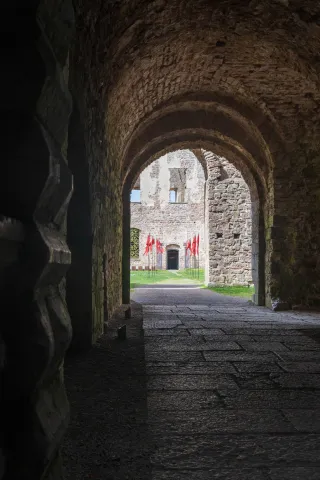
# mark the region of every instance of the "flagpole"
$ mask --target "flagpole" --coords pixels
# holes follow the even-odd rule
[[[156,264],[157,248],[156,243],[155,241],[155,245],[154,260],[154,278],[155,276],[156,268]]]
[[[156,240],[155,251],[155,255],[154,270],[154,276],[156,276],[157,260],[157,238]]]
[[[193,279],[193,261],[192,246],[192,236],[191,234],[190,241],[190,251],[191,259],[190,257],[191,269],[191,276]]]
[[[190,252],[191,256],[190,260],[191,266],[191,276],[193,279],[193,259],[192,244],[192,236],[191,234],[190,241]]]
[[[195,245],[194,258],[194,277],[196,280],[196,243],[195,241]],[[196,238],[195,236],[194,238]]]
[[[148,243],[148,278],[150,278],[150,246]],[[150,241],[150,231],[148,235],[149,243]]]
[[[193,233],[192,243],[193,259],[193,278],[195,278],[195,253],[197,252],[194,252],[194,235]]]
[[[154,278],[156,274],[156,270],[157,254],[157,246],[156,241],[157,241],[156,239],[155,244],[154,260]]]
[[[200,280],[200,236],[198,233],[198,238],[197,242],[198,244],[197,248],[198,252],[198,280]]]
[[[198,263],[197,267],[198,273],[197,271],[198,275],[198,281],[200,277],[199,272],[199,240],[200,242],[199,232],[197,235],[196,245],[197,247],[197,251]]]
[[[155,277],[155,265],[156,249],[156,238],[155,240],[155,252],[153,252],[153,277]]]
[[[151,254],[151,275],[153,279],[153,271],[154,257],[153,242],[153,236],[152,238],[152,244],[151,249],[152,247]]]
[[[186,239],[185,254],[185,268],[187,265],[187,276],[189,272],[189,262],[187,262],[188,252],[187,245],[188,247],[188,230],[186,230],[186,237],[187,241]]]

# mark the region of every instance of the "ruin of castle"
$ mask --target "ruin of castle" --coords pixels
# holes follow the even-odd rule
[[[225,159],[204,150],[179,150],[165,154],[149,164],[141,173],[134,184],[131,194],[131,245],[130,249],[131,269],[149,269],[153,266],[158,269],[178,270],[197,266],[205,270],[206,284],[247,284],[252,282],[252,223],[251,212],[252,208],[249,189],[238,170]],[[151,253],[144,254],[148,235],[161,242],[163,252],[157,252],[155,245]],[[188,241],[199,235],[199,254],[191,257]]]

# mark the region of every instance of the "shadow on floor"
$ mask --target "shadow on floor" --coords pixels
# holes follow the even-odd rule
[[[127,340],[121,342],[116,337],[116,324],[111,325],[106,335],[86,354],[68,356],[65,363],[65,379],[71,412],[71,421],[62,449],[65,480],[86,479],[102,480],[111,479],[137,479],[146,480],[151,478],[150,455],[152,449],[147,424],[147,406],[146,383],[141,308],[136,304],[133,308],[133,319],[125,321],[131,325],[127,330]]]

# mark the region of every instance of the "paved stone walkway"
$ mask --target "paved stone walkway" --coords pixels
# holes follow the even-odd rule
[[[178,290],[163,291],[136,289],[134,299],[143,302],[143,321],[145,340],[145,358],[147,370],[148,408],[148,424],[156,444],[152,459],[152,480],[208,480],[214,479],[237,480],[320,480],[320,346],[318,338],[320,319],[319,315],[292,313],[275,313],[263,308],[252,307],[245,301],[213,294],[205,290]],[[158,297],[162,304],[149,304]]]
[[[66,380],[71,406],[71,424],[63,450],[66,479],[123,480],[320,480],[320,314],[291,312],[277,313],[250,305],[246,300],[224,297],[202,289],[138,289],[134,290],[133,299],[142,303],[144,336],[141,335],[141,307],[134,307],[134,318],[130,322],[127,341],[120,343],[116,340],[116,324],[86,356],[69,358],[66,363]]]

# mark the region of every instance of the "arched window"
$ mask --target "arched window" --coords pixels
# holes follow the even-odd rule
[[[133,258],[139,258],[139,244],[140,230],[136,228],[131,228],[130,231],[130,257]]]

